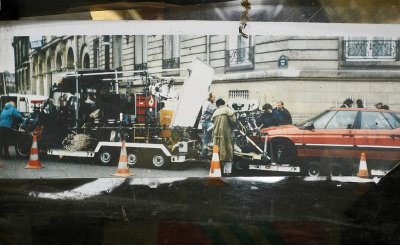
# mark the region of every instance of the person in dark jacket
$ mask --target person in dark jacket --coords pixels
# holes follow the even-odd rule
[[[282,125],[288,125],[292,124],[292,117],[290,113],[284,106],[284,105],[283,101],[277,101],[275,110],[278,111],[278,112],[280,116],[280,120],[279,124]]]
[[[266,128],[280,125],[280,115],[278,111],[273,109],[271,104],[266,103],[266,104],[263,105],[262,110],[265,111],[261,114],[260,118],[260,122],[261,124],[260,128]]]
[[[357,108],[364,108],[363,101],[361,99],[358,99],[356,100]]]
[[[10,144],[10,140],[13,136],[13,129],[12,129],[15,123],[22,121],[22,117],[20,112],[15,108],[15,103],[11,101],[5,105],[5,106],[3,110],[0,115],[0,157],[6,159],[10,158],[8,149]]]
[[[346,99],[340,107],[341,108],[351,108],[353,104],[353,100],[349,98],[347,99]]]

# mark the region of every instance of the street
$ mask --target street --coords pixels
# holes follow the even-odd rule
[[[60,178],[102,178],[109,177],[116,172],[118,166],[105,166],[93,162],[92,159],[78,158],[59,159],[46,157],[45,159],[40,159],[42,167],[41,169],[24,169],[28,162],[28,159],[19,159],[15,157],[15,153],[10,146],[10,152],[13,159],[7,160],[0,160],[3,164],[3,167],[0,167],[0,178],[37,179],[43,178],[47,179]],[[134,174],[133,177],[147,178],[180,177],[207,177],[210,165],[205,162],[195,162],[193,163],[185,163],[179,167],[163,170],[141,167],[131,167],[131,172]]]

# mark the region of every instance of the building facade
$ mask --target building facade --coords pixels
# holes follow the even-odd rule
[[[164,69],[189,68],[192,60],[198,58],[211,65],[216,71],[211,89],[216,95],[229,99],[237,98],[258,99],[260,106],[264,103],[273,103],[279,100],[284,101],[286,106],[292,113],[296,121],[332,107],[340,106],[346,98],[362,99],[367,107],[371,107],[378,102],[388,104],[392,110],[400,110],[400,96],[397,92],[400,88],[399,38],[361,37],[331,37],[251,36],[247,38],[240,36],[210,35],[181,36],[167,35],[153,35],[145,36],[118,35],[114,36],[71,36],[43,37],[41,45],[31,50],[29,57],[30,85],[30,93],[48,95],[51,83],[58,83],[64,74],[80,69],[122,71],[150,69]],[[128,79],[120,85],[124,89],[136,84]],[[181,76],[181,71],[174,71],[167,74],[171,76]]]
[[[31,91],[30,86],[30,82],[29,49],[30,51],[29,36],[14,36],[12,45],[14,49],[15,71],[15,89],[20,93],[27,93]]]
[[[15,81],[15,75],[12,73],[6,71],[4,72],[0,72],[0,83],[1,87],[0,90],[0,94],[13,93],[17,92],[16,91],[15,86],[16,88]]]

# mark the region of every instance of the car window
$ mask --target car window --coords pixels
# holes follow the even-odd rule
[[[323,129],[331,119],[336,112],[337,111],[330,111],[325,114],[321,115],[320,117],[315,119],[313,123],[314,123],[314,128],[317,129]]]
[[[353,125],[357,114],[357,111],[338,111],[334,116],[328,123],[326,127],[326,129],[347,129],[352,128]]]
[[[392,128],[389,123],[385,118],[381,112],[362,112],[361,119],[361,123],[360,128],[363,129],[392,129]]]
[[[392,113],[384,112],[383,114],[384,116],[388,121],[392,128],[399,128],[400,126],[400,115],[396,113]]]

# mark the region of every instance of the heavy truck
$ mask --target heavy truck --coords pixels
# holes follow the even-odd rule
[[[135,166],[148,163],[155,168],[165,168],[171,165],[196,160],[201,149],[201,140],[197,132],[197,115],[208,93],[208,90],[215,70],[199,59],[194,59],[189,69],[123,71],[78,71],[66,75],[59,83],[52,86],[50,98],[45,106],[47,112],[39,114],[39,123],[33,127],[38,139],[40,151],[48,156],[89,158],[105,165],[117,164],[121,145],[121,140],[125,140],[128,156],[128,165]],[[119,93],[120,80],[138,79],[142,81],[143,91],[132,93],[130,98],[126,98]],[[160,77],[164,73],[178,72],[187,73],[179,94],[179,98],[169,98],[167,90],[171,89],[174,77]],[[17,155],[22,156],[28,156],[31,136],[27,134],[17,142]]]

